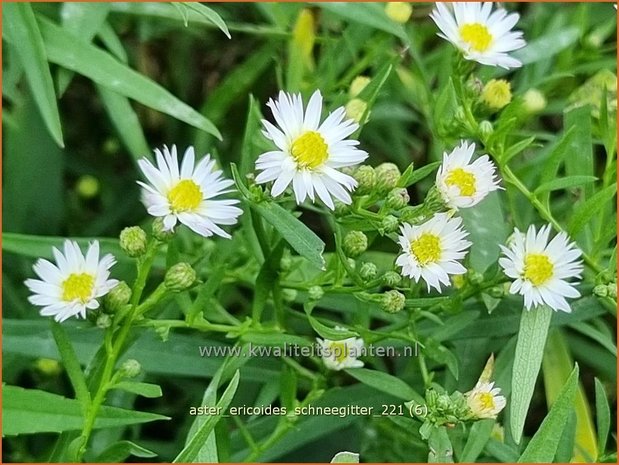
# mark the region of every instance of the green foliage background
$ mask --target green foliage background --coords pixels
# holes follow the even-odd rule
[[[433,295],[407,301],[406,311],[392,316],[349,292],[327,292],[310,317],[303,310],[308,282],[319,270],[292,251],[292,269],[278,285],[299,291],[285,304],[287,330],[243,332],[242,340],[271,345],[312,340],[317,332],[338,322],[366,330],[366,338],[396,345],[398,341],[378,334],[409,327],[407,344],[418,340],[425,347],[417,359],[368,359],[365,372],[324,372],[318,363],[274,358],[228,360],[200,357],[198,346],[233,344],[240,334],[175,323],[197,298],[195,292],[180,294],[157,310],[157,317],[137,330],[124,358],[135,358],[142,364],[141,386],[111,391],[96,426],[85,460],[180,460],[328,461],[341,450],[360,452],[362,461],[424,462],[452,449],[455,461],[568,461],[572,458],[616,462],[616,414],[616,298],[593,296],[593,286],[616,282],[616,76],[616,14],[611,4],[506,4],[522,16],[518,24],[529,45],[516,54],[526,66],[511,73],[483,66],[475,74],[482,83],[499,76],[511,81],[515,101],[498,115],[486,115],[494,124],[494,135],[484,141],[487,149],[502,153],[502,162],[529,194],[512,182],[474,209],[461,212],[474,245],[467,265],[485,278],[449,298]],[[72,373],[82,365],[96,372],[103,331],[88,321],[73,321],[54,331],[28,302],[24,284],[36,257],[47,257],[63,237],[96,238],[119,259],[113,276],[130,281],[135,274],[133,262],[119,249],[116,238],[122,227],[150,222],[139,200],[137,160],[162,144],[195,145],[198,154],[212,152],[228,175],[234,161],[243,176],[253,170],[253,159],[268,147],[257,130],[260,113],[268,114],[264,103],[280,89],[308,94],[320,88],[330,110],[347,102],[350,82],[361,73],[374,79],[364,94],[372,113],[359,138],[373,166],[385,161],[422,170],[468,134],[453,127],[460,93],[451,78],[454,48],[436,36],[437,29],[428,16],[433,4],[415,3],[412,20],[402,26],[386,17],[383,4],[295,3],[290,4],[42,3],[3,6],[3,374],[4,414],[3,462],[63,460],[70,454],[71,429],[80,429],[82,415]],[[272,417],[224,418],[200,437],[188,411],[191,405],[222,403],[249,404],[312,402],[324,405],[398,405],[424,393],[423,371],[448,392],[471,389],[491,352],[496,355],[495,380],[505,396],[510,396],[513,357],[522,306],[521,298],[491,295],[484,285],[497,275],[498,246],[513,229],[544,222],[549,211],[592,260],[581,288],[582,298],[572,303],[573,313],[553,315],[542,371],[525,424],[525,443],[512,441],[506,419],[504,440],[492,432],[492,420],[452,429],[446,441],[429,444],[419,436],[419,418],[310,417],[289,424]],[[269,298],[271,271],[256,262],[251,217],[247,210],[232,241],[204,240],[182,229],[165,253],[157,255],[148,290],[162,279],[166,266],[182,259],[194,264],[209,289],[200,293],[205,317],[215,324],[240,324],[260,300],[267,320],[276,316],[279,297]],[[336,250],[330,224],[316,212],[304,210],[300,219],[325,242],[327,262]],[[392,269],[396,246],[379,237],[363,259],[376,263],[381,273]],[[541,89],[549,103],[540,114],[523,116],[517,110],[529,88]],[[429,169],[409,190],[413,204],[422,202],[433,178]],[[303,9],[311,10],[313,25],[297,21]],[[556,444],[557,454],[542,454],[548,443]],[[59,360],[62,353],[63,368],[45,359]]]

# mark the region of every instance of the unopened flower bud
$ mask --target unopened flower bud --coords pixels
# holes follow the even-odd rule
[[[527,90],[523,96],[523,106],[526,111],[531,114],[538,113],[545,109],[547,102],[545,97],[543,93],[537,89],[534,88]]]
[[[398,272],[392,271],[388,271],[383,275],[382,279],[385,285],[389,286],[390,287],[394,287],[400,284],[402,279],[402,277]]]
[[[172,291],[182,291],[190,287],[196,281],[196,272],[188,263],[182,262],[171,266],[166,273],[164,281],[166,287]]]
[[[120,370],[123,376],[129,378],[133,378],[140,374],[141,370],[141,364],[137,360],[133,359],[128,359],[120,365]]]
[[[62,372],[62,368],[60,364],[57,360],[46,358],[38,358],[34,364],[37,370],[43,374],[51,377],[56,376]]]
[[[434,185],[429,191],[424,201],[424,205],[426,210],[433,213],[443,211],[446,209],[445,201],[441,194]]]
[[[342,216],[347,215],[350,211],[350,205],[345,204],[339,200],[335,200],[334,203],[334,212],[336,216]]]
[[[399,223],[398,218],[392,215],[386,215],[381,221],[381,229],[386,233],[390,233],[396,231],[398,227]]]
[[[160,241],[165,242],[171,239],[174,235],[174,230],[165,230],[163,222],[163,217],[158,217],[153,220],[152,227],[152,233],[154,238]]]
[[[395,188],[390,191],[387,197],[386,201],[388,206],[393,209],[398,210],[406,206],[410,200],[408,192],[406,188]]]
[[[512,96],[511,89],[511,85],[508,81],[501,79],[491,79],[484,87],[481,94],[481,101],[486,104],[489,109],[496,110],[500,110],[511,102]]]
[[[128,227],[123,229],[120,234],[120,245],[124,252],[130,257],[136,258],[142,255],[146,252],[147,244],[147,236],[143,229],[138,226],[131,227]]]
[[[375,278],[377,274],[377,268],[375,264],[370,262],[366,262],[361,265],[360,271],[359,269],[359,274],[363,280],[369,281]]]
[[[466,113],[463,107],[459,106],[458,106],[455,111],[454,114],[454,118],[458,121],[462,122],[466,120]]]
[[[129,303],[132,295],[132,291],[125,281],[121,281],[105,295],[104,300],[104,306],[111,312],[117,312],[124,306]]]
[[[91,199],[96,197],[99,192],[100,188],[100,184],[97,178],[93,176],[89,175],[82,175],[78,180],[76,184],[76,190],[79,196],[85,199]]]
[[[411,16],[413,11],[413,7],[409,3],[405,2],[388,2],[385,7],[385,12],[390,19],[395,22],[400,24],[404,24],[409,20]]]
[[[600,297],[607,297],[608,295],[608,286],[606,285],[601,284],[594,287],[593,292],[594,295]]]
[[[356,269],[356,261],[352,258],[347,258],[347,263],[349,268],[354,269],[352,270]]]
[[[314,300],[315,301],[319,300],[324,296],[324,292],[321,286],[320,286],[314,285],[316,286],[311,286],[308,290],[308,296],[310,300]]]
[[[469,282],[475,285],[478,285],[484,282],[484,278],[483,274],[473,270],[469,270],[468,274],[468,278]]]
[[[110,327],[112,323],[112,319],[109,314],[103,313],[98,316],[96,321],[96,325],[98,328],[105,329]]]
[[[377,180],[377,188],[382,192],[387,192],[396,187],[401,175],[399,168],[395,164],[391,163],[383,163],[375,169]]]
[[[298,291],[295,289],[288,288],[284,288],[283,290],[282,288],[282,299],[286,302],[294,302],[298,295]]]
[[[400,311],[404,308],[405,304],[405,296],[397,290],[391,290],[384,293],[381,297],[380,305],[383,310],[389,313],[396,313]]]
[[[359,95],[363,90],[371,81],[369,77],[361,75],[358,75],[352,82],[349,89],[349,97],[353,98]]]
[[[608,296],[614,299],[617,299],[617,283],[615,282],[611,283],[610,282],[607,286],[608,290]]]
[[[369,118],[369,111],[364,120],[363,117],[367,109],[367,103],[359,98],[354,98],[345,105],[346,116],[351,119],[360,124],[367,122]]]
[[[487,140],[494,131],[493,124],[489,121],[485,120],[480,122],[479,126],[479,130],[480,134],[482,140]]]
[[[489,289],[488,293],[491,297],[496,298],[501,298],[505,295],[504,292],[504,288],[502,285],[498,285],[493,287]]]
[[[374,188],[376,184],[376,173],[373,167],[366,165],[360,165],[353,174],[353,178],[357,181],[358,185],[355,191],[356,192],[362,195],[371,192]]]
[[[343,250],[346,255],[353,258],[357,257],[364,253],[367,249],[368,245],[368,241],[367,237],[363,232],[359,231],[350,231],[345,235],[343,243]]]

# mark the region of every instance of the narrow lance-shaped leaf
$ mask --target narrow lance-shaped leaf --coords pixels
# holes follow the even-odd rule
[[[520,458],[518,463],[545,463],[552,462],[556,453],[558,445],[569,415],[573,408],[574,399],[578,383],[578,365],[576,365],[569,377],[566,383],[549,413],[527,446]]]
[[[28,83],[44,121],[51,135],[60,147],[64,147],[60,120],[52,78],[49,68],[44,41],[36,21],[31,5],[25,2],[4,3],[3,14],[3,23],[5,28],[3,36],[14,48],[23,66]]]
[[[39,18],[39,24],[44,41],[48,59],[52,62],[81,74],[106,87],[120,94],[133,99],[149,107],[167,114],[216,136],[221,139],[221,135],[217,129],[210,121],[195,110],[175,97],[166,90],[151,80],[124,65],[109,54],[95,46],[78,41],[70,34],[47,19]]]
[[[523,309],[520,322],[520,327],[518,335],[512,374],[512,392],[510,412],[510,425],[512,435],[516,443],[520,443],[525,421],[542,361],[547,334],[551,319],[554,311],[546,306],[539,306],[530,310]]]

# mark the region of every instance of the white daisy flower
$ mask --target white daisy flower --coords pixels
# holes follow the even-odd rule
[[[452,152],[443,154],[443,162],[437,173],[435,184],[446,204],[453,209],[472,207],[484,199],[489,192],[500,189],[496,175],[496,168],[487,155],[483,155],[471,163],[471,159],[475,149],[475,144],[462,141],[460,146],[454,148]]]
[[[330,209],[334,209],[333,197],[349,205],[352,201],[349,192],[353,191],[357,184],[353,178],[339,171],[340,168],[357,165],[366,159],[368,154],[356,147],[360,142],[346,138],[358,128],[358,124],[351,120],[344,120],[346,112],[344,107],[338,108],[321,123],[322,99],[320,91],[316,91],[311,97],[305,112],[300,94],[290,94],[280,91],[278,100],[268,102],[278,127],[263,119],[264,135],[277,146],[277,150],[264,153],[256,160],[256,169],[261,171],[256,178],[257,183],[273,182],[271,193],[274,197],[280,196],[291,182],[297,204],[301,203],[308,197],[314,202],[317,195]]]
[[[364,341],[360,338],[351,337],[343,340],[335,341],[324,339],[324,340],[317,338],[319,352],[326,367],[332,370],[338,371],[347,368],[356,368],[363,367],[364,363],[356,358],[363,354],[364,346]]]
[[[475,418],[480,419],[495,419],[499,413],[503,410],[506,404],[506,398],[500,395],[500,388],[494,386],[494,382],[478,382],[474,388],[465,394],[467,404]]]
[[[225,179],[221,170],[214,169],[215,162],[208,154],[195,165],[194,147],[187,147],[180,168],[175,144],[170,150],[165,145],[162,151],[155,149],[157,168],[146,158],[139,159],[138,164],[149,184],[137,181],[142,188],[142,200],[149,214],[156,217],[163,217],[164,230],[168,231],[173,230],[178,220],[198,234],[208,238],[214,234],[227,238],[232,236],[217,225],[235,225],[242,210],[235,206],[240,201],[235,199],[213,199],[218,196],[234,190],[228,188],[234,184],[233,180]]]
[[[26,279],[25,284],[33,293],[28,300],[34,305],[43,307],[39,313],[43,316],[53,316],[56,321],[61,322],[73,316],[85,318],[87,309],[95,309],[99,307],[97,299],[105,295],[119,283],[117,279],[108,279],[110,274],[109,270],[116,262],[112,255],[108,254],[99,259],[99,241],[91,241],[85,258],[76,242],[67,239],[64,243],[64,254],[54,247],[53,252],[56,261],[56,265],[45,259],[39,259],[32,268],[41,279]]]
[[[491,13],[492,7],[492,2],[462,2],[452,3],[452,10],[444,4],[439,2],[430,16],[441,31],[438,35],[452,43],[463,52],[465,59],[472,60],[485,65],[498,66],[506,69],[520,67],[523,63],[507,54],[526,45],[521,31],[511,31],[520,18],[517,13],[508,14],[501,6]]]
[[[523,295],[525,308],[529,310],[540,305],[546,305],[555,310],[561,310],[568,313],[572,311],[565,298],[575,298],[580,297],[580,293],[575,289],[574,284],[566,280],[572,278],[579,278],[583,269],[582,261],[578,260],[582,253],[573,242],[570,242],[566,233],[560,232],[548,243],[551,225],[546,225],[536,232],[536,228],[532,224],[525,235],[516,228],[506,247],[501,245],[505,257],[499,258],[499,263],[508,277],[515,279],[510,288],[510,293]]]
[[[420,225],[403,224],[398,240],[403,252],[396,260],[396,264],[402,268],[402,274],[413,279],[417,283],[421,278],[426,282],[429,292],[432,286],[441,292],[441,285],[450,286],[449,275],[457,275],[464,274],[467,269],[457,261],[464,258],[471,243],[465,239],[468,234],[462,228],[462,219],[458,217],[450,218],[447,213],[437,213],[431,219]]]

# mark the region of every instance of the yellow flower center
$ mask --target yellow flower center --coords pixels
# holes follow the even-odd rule
[[[495,408],[494,397],[491,393],[487,392],[483,392],[479,394],[478,398],[481,405],[483,409],[491,410]]]
[[[338,363],[341,363],[349,357],[350,353],[348,346],[343,342],[337,341],[329,343],[330,355],[333,356]]]
[[[436,262],[439,260],[442,251],[439,237],[433,234],[425,233],[418,238],[411,242],[411,251],[421,265],[425,265]]]
[[[85,273],[72,273],[62,284],[62,298],[64,301],[71,302],[77,299],[82,303],[86,303],[91,296],[95,280],[91,274]]]
[[[538,286],[543,284],[549,280],[553,276],[554,266],[546,255],[542,254],[529,254],[525,257],[524,264],[524,275],[525,279],[529,280],[533,285]]]
[[[470,172],[466,171],[461,168],[456,168],[451,170],[446,178],[445,183],[450,186],[457,186],[460,191],[460,195],[464,196],[469,197],[473,196],[476,192],[476,179],[474,175]]]
[[[192,180],[186,179],[181,181],[177,184],[168,192],[167,197],[173,212],[182,212],[195,210],[200,204],[203,199],[203,195],[198,185]]]
[[[328,157],[328,147],[322,136],[317,131],[307,131],[296,139],[291,146],[291,152],[295,160],[300,167],[305,168],[314,169],[322,165]]]
[[[486,26],[480,23],[468,23],[460,26],[460,34],[462,39],[469,44],[472,49],[478,52],[484,52],[488,50],[492,40],[492,36]]]

